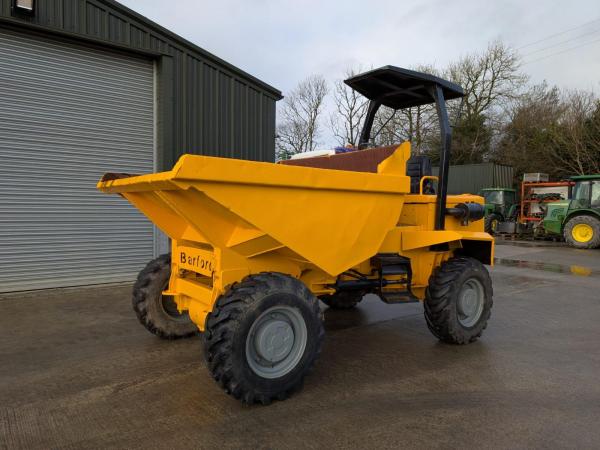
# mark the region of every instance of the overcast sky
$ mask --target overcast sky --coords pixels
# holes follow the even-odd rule
[[[490,40],[499,39],[519,50],[523,57],[523,70],[530,75],[533,82],[546,80],[561,87],[591,89],[600,94],[600,0],[522,0],[500,1],[472,0],[366,0],[302,1],[264,0],[120,0],[123,4],[286,93],[309,74],[322,74],[330,81],[341,78],[347,66],[376,67],[389,64],[404,67],[426,64],[442,67],[464,54],[484,50]]]

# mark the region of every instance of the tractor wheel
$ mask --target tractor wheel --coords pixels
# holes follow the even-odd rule
[[[570,246],[581,249],[588,249],[600,247],[600,220],[592,216],[580,215],[582,216],[576,216],[568,221],[564,228],[564,237],[566,241]]]
[[[277,273],[264,273],[249,276],[239,283],[234,284],[227,292],[218,299],[214,308],[207,318],[204,339],[204,351],[207,364],[212,376],[227,393],[247,404],[259,403],[268,404],[274,399],[283,400],[301,387],[305,376],[313,366],[321,350],[324,332],[318,300],[302,282],[290,276]]]
[[[486,216],[484,220],[484,231],[492,235],[494,235],[497,231],[499,223],[502,221],[502,217],[496,214],[491,214],[487,216]]]
[[[338,309],[342,310],[354,308],[363,298],[366,292],[362,291],[340,291],[330,295],[326,295],[319,297],[319,298],[324,304],[333,309]]]
[[[141,324],[150,332],[164,339],[178,339],[192,336],[198,333],[198,328],[191,320],[187,313],[180,314],[172,297],[162,295],[162,291],[167,288],[171,271],[171,254],[165,254],[150,262],[139,274],[133,290],[133,308]]]
[[[424,304],[424,311],[427,324],[432,334],[442,341],[451,344],[465,344],[478,340],[486,326],[491,313],[492,303],[492,286],[489,274],[485,267],[477,260],[467,257],[457,257],[449,260],[441,265],[430,279]]]

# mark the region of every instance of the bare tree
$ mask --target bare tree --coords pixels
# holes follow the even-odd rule
[[[517,52],[500,41],[491,42],[486,51],[480,54],[472,54],[463,57],[456,62],[450,64],[447,70],[448,78],[461,86],[465,92],[465,96],[462,102],[462,114],[466,116],[481,115],[503,106],[507,101],[516,99],[520,96],[522,88],[529,78],[520,71],[520,59]]]
[[[548,157],[558,166],[566,169],[567,173],[581,175],[593,173],[600,173],[600,103],[591,92],[572,90],[565,93],[563,99],[563,113],[559,121],[559,126],[552,129],[552,145],[548,147]]]
[[[525,172],[542,172],[550,174],[553,178],[561,176],[561,169],[553,164],[548,157],[548,152],[552,144],[552,130],[558,126],[558,122],[563,113],[560,92],[557,87],[549,88],[546,83],[533,86],[523,93],[519,98],[512,101],[507,114],[508,121],[504,127],[500,140],[493,154],[493,161],[513,166],[515,170],[516,180],[520,180],[521,175]]]
[[[325,79],[319,75],[313,75],[300,82],[296,88],[284,99],[281,111],[282,119],[277,128],[276,149],[278,159],[286,159],[297,153],[315,150],[320,132],[320,119],[328,89]]]
[[[334,85],[333,94],[333,99],[335,110],[330,117],[330,121],[331,129],[339,144],[342,145],[350,144],[356,147],[359,143],[360,134],[367,110],[368,100],[360,94],[345,84],[343,80],[337,80]],[[360,67],[356,68],[350,68],[346,70],[345,75],[346,79],[354,76],[363,71]]]
[[[527,81],[527,76],[521,72],[519,56],[517,52],[499,41],[491,42],[484,53],[464,56],[448,66],[446,77],[464,88],[465,96],[461,102],[452,102],[449,106],[449,111],[455,126],[455,140],[453,146],[454,161],[462,163],[480,162],[490,156],[490,149],[496,135],[501,129],[506,106],[520,96],[522,88]]]
[[[518,176],[525,172],[544,172],[557,179],[568,177],[575,174],[600,173],[600,102],[591,92],[573,91],[562,92],[556,87],[548,87],[545,83],[530,88],[512,106],[509,112],[509,120],[505,127],[494,158],[496,161],[513,166]]]
[[[518,53],[498,41],[491,43],[484,52],[465,56],[450,65],[441,74],[433,66],[423,65],[417,66],[415,70],[450,79],[464,88],[465,96],[463,100],[454,100],[447,103],[451,122],[454,127],[453,152],[453,163],[461,164],[479,162],[490,156],[491,148],[502,128],[506,105],[519,97],[527,78],[520,70]],[[398,111],[394,114],[389,108],[381,108],[375,120],[374,130],[381,129],[374,141],[379,145],[389,145],[410,139],[415,153],[425,153],[435,161],[439,156],[439,127],[434,105],[423,105]]]

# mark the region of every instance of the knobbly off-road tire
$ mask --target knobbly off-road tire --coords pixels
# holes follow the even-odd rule
[[[162,292],[168,285],[171,269],[171,254],[165,254],[151,261],[139,274],[133,289],[132,306],[140,322],[147,330],[163,339],[176,339],[190,337],[198,334],[198,329],[186,313],[178,314],[174,301],[171,297],[163,296]]]
[[[591,249],[600,247],[600,220],[592,216],[580,215],[582,216],[576,216],[570,219],[566,224],[564,228],[564,237],[566,242],[572,247],[580,249]],[[591,235],[587,241],[580,241],[575,238],[573,232],[575,227],[586,227],[589,231],[591,228]]]
[[[495,214],[491,214],[487,216],[486,216],[484,220],[484,231],[492,235],[496,234],[498,225],[501,221],[501,217],[499,215]]]
[[[287,275],[269,272],[248,276],[241,282],[235,284],[218,299],[206,322],[206,329],[203,335],[205,357],[211,375],[227,393],[247,404],[259,403],[268,404],[274,400],[283,400],[302,387],[304,378],[313,366],[320,353],[324,335],[321,313],[317,299],[301,281]]]
[[[491,314],[493,290],[491,280],[487,269],[477,260],[467,257],[457,257],[444,262],[431,276],[427,290],[424,305],[424,312],[427,325],[434,336],[446,343],[462,345],[473,342],[479,338],[486,327]]]
[[[363,291],[341,291],[330,295],[326,295],[319,297],[319,298],[324,304],[333,309],[344,310],[354,308],[363,298],[366,293]]]

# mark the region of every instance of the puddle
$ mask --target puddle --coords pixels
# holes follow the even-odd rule
[[[567,247],[567,244],[563,242],[553,241],[529,240],[531,241],[515,240],[508,240],[500,239],[496,238],[495,243],[497,245],[503,245],[519,247],[533,247],[537,248],[558,247]]]
[[[543,262],[518,260],[502,258],[495,258],[495,264],[503,266],[512,267],[525,268],[550,272],[569,274],[579,276],[600,276],[600,271],[583,266],[575,265],[569,265],[571,266]]]

